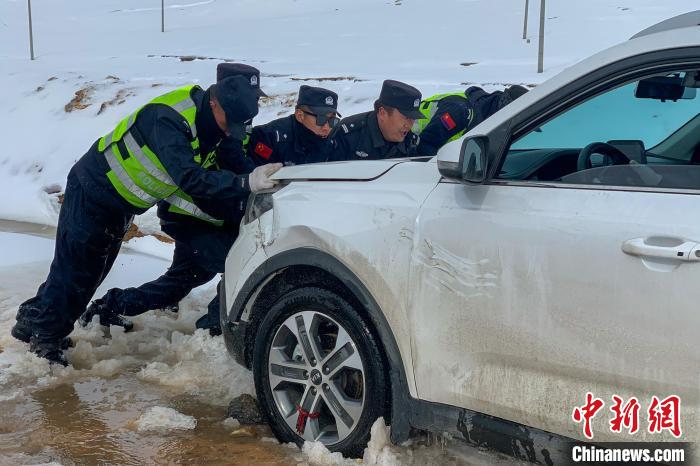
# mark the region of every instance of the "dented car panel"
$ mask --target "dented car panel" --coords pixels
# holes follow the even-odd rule
[[[413,243],[413,231],[420,206],[440,179],[436,169],[426,170],[426,162],[383,163],[390,170],[381,178],[381,182],[316,182],[298,181],[290,184],[273,195],[274,208],[249,225],[244,226],[234,248],[227,258],[226,277],[236,275],[233,271],[243,270],[239,277],[247,277],[268,258],[290,250],[313,248],[337,258],[359,278],[381,308],[398,344],[412,396],[416,396],[411,365],[411,328],[407,318],[407,311],[409,288],[408,273]],[[244,284],[243,280],[227,278],[227,302],[232,304]],[[250,317],[245,311],[240,319],[245,321]],[[377,206],[377,199],[381,199],[381,205]],[[385,238],[378,242],[377,237]]]

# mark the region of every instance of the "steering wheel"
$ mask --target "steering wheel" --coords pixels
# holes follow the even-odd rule
[[[601,154],[608,158],[612,159],[612,165],[622,165],[629,164],[631,160],[619,149],[605,142],[594,142],[587,145],[580,151],[577,162],[577,171],[580,171],[592,168],[590,157],[595,153]]]

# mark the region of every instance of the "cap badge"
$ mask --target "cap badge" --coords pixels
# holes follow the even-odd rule
[[[326,105],[332,106],[334,103],[333,98],[331,96],[327,96],[325,100]]]
[[[414,102],[413,106],[416,108],[418,108],[420,104],[420,99],[415,99]]]
[[[257,86],[258,84],[258,79],[257,75],[252,75],[250,79],[250,82],[251,86]]]

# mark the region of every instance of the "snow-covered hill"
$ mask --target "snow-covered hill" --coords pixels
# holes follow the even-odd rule
[[[160,3],[135,0],[35,0],[33,4],[35,61],[30,61],[26,2],[22,0],[0,0],[0,123],[4,148],[0,157],[0,218],[55,224],[57,217],[56,193],[62,190],[68,170],[96,138],[108,131],[122,117],[156,95],[174,87],[193,82],[205,86],[213,82],[216,64],[223,60],[241,61],[261,68],[264,88],[271,96],[256,121],[262,123],[290,112],[298,86],[306,82],[331,88],[341,95],[340,110],[343,116],[369,109],[384,78],[401,79],[419,87],[425,95],[478,83],[494,89],[505,83],[535,84],[587,55],[626,39],[639,30],[662,19],[697,8],[697,0],[585,0],[548,0],[546,15],[545,74],[536,74],[538,1],[531,1],[529,42],[522,40],[523,0],[209,0],[185,2],[165,1],[166,33],[160,33]],[[151,213],[137,220],[142,229],[153,230],[158,227]]]

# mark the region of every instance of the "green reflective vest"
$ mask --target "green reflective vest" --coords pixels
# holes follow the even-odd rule
[[[450,96],[458,96],[467,99],[464,91],[438,94],[425,99],[420,104],[419,111],[427,118],[416,120],[412,128],[412,132],[419,135],[425,128],[438,111],[439,102],[444,98]],[[465,134],[468,128],[465,128],[450,138],[447,142],[450,142],[460,138],[461,136]],[[468,117],[469,121],[473,121],[473,109],[470,108]]]
[[[165,199],[169,204],[168,211],[173,213],[191,216],[217,226],[222,226],[224,222],[209,215],[196,206],[190,196],[180,189],[177,189],[172,195]],[[201,164],[203,168],[207,169],[211,168],[218,169],[215,156],[215,152],[213,151],[205,157],[204,161],[197,160]]]
[[[148,209],[164,198],[177,208],[179,213],[195,216],[206,221],[219,222],[196,207],[191,198],[181,191],[163,166],[158,157],[148,145],[139,145],[131,132],[137,117],[144,107],[151,104],[163,104],[169,106],[179,113],[189,124],[192,134],[191,146],[195,154],[199,154],[199,143],[195,121],[197,111],[195,102],[191,99],[191,92],[196,86],[185,86],[155,98],[119,122],[114,130],[101,138],[98,143],[98,149],[104,156],[110,168],[106,175],[117,192],[128,202],[137,208]],[[207,155],[203,162],[200,155],[195,155],[195,161],[202,165],[213,159],[213,153]]]

